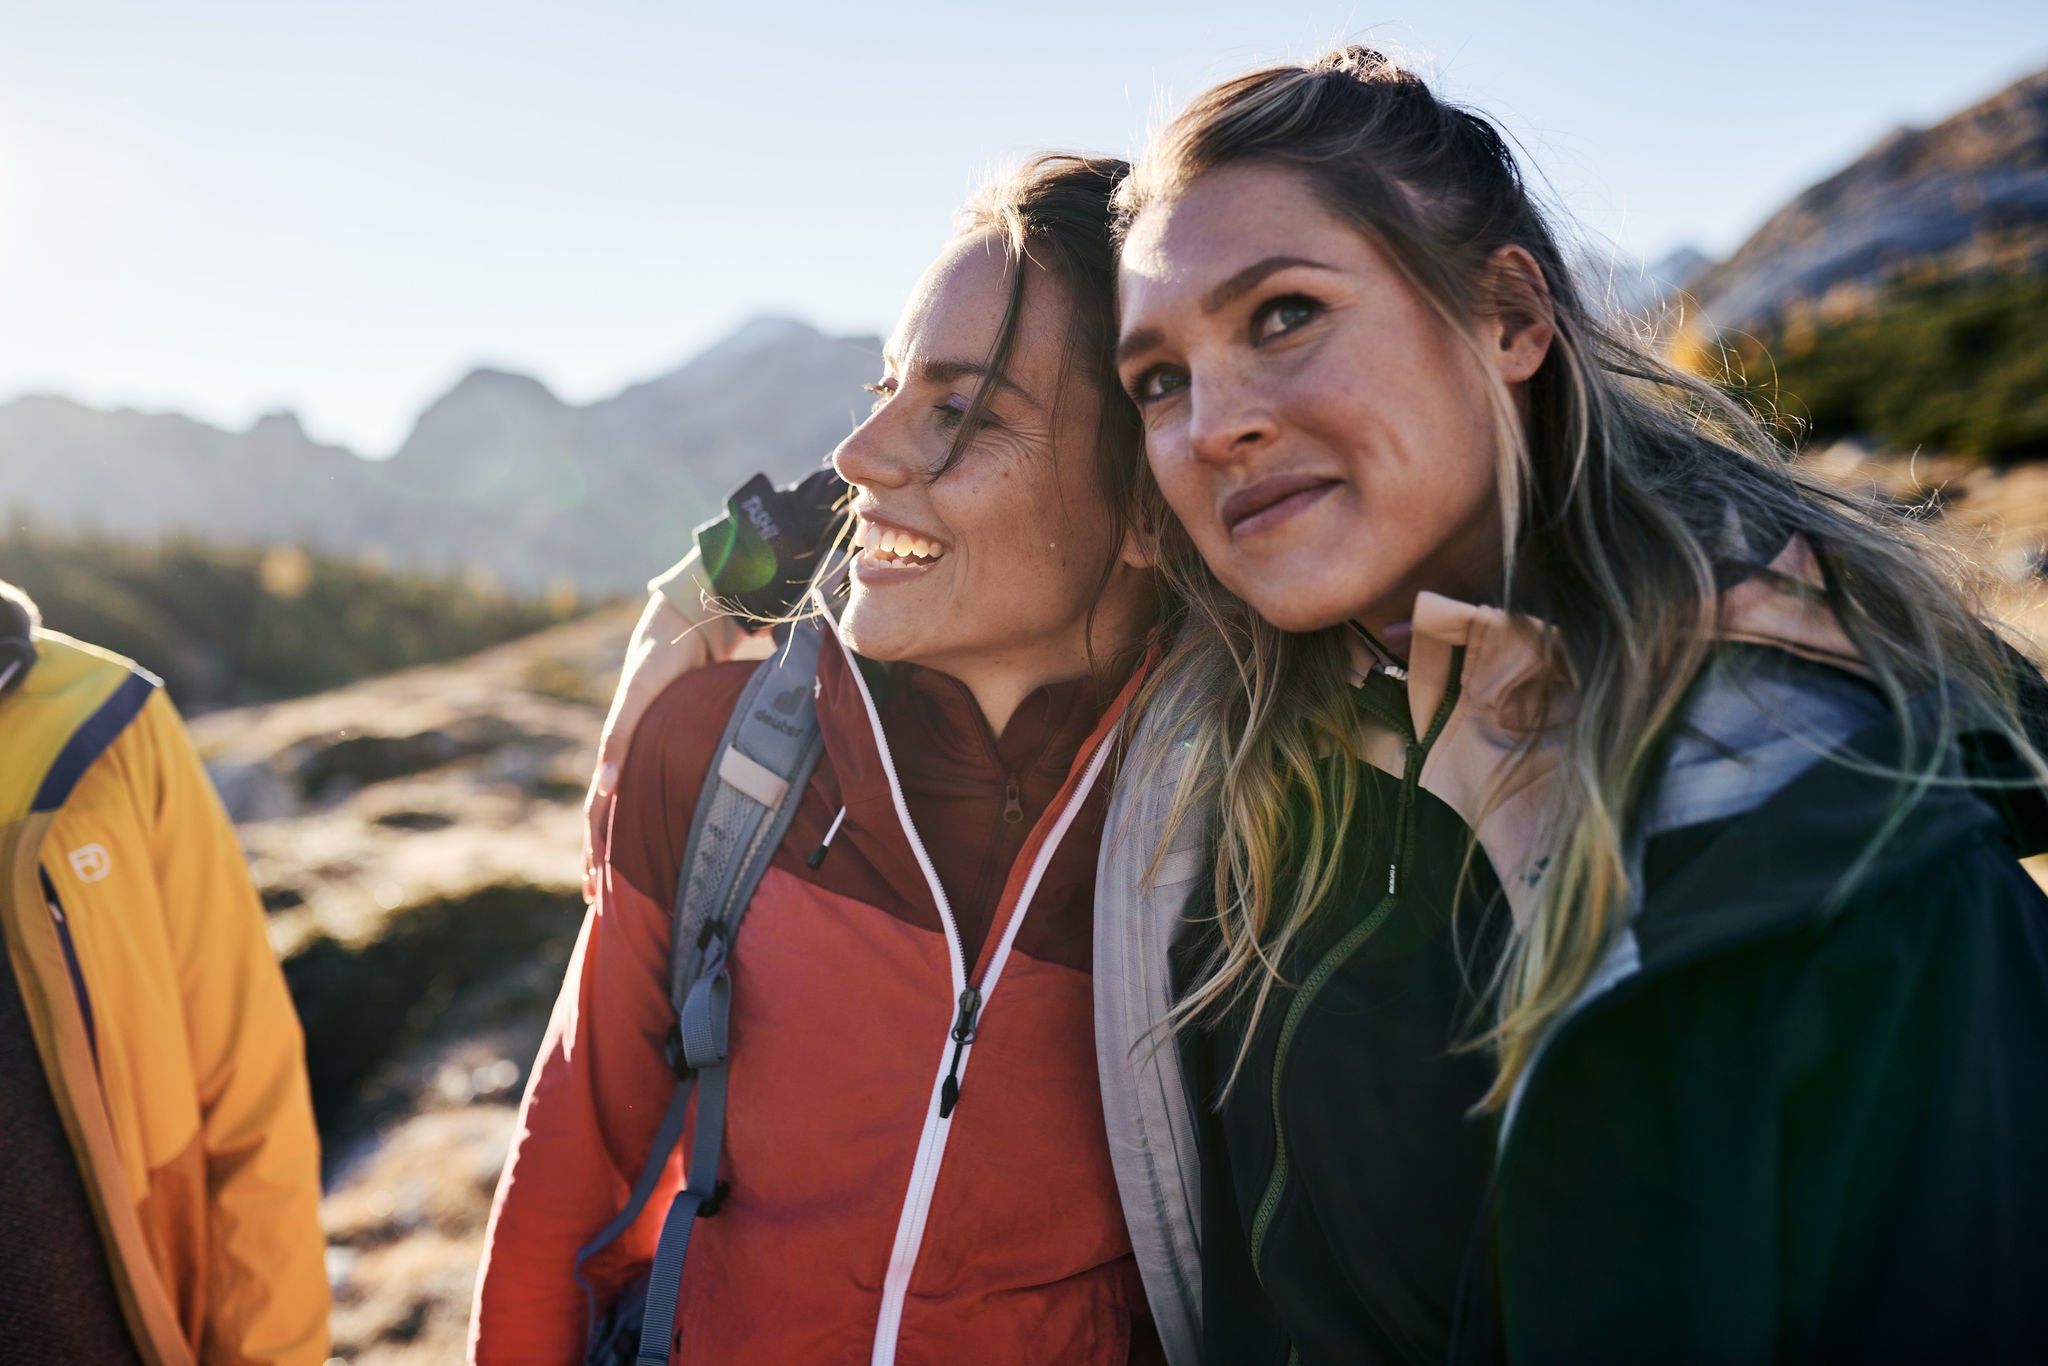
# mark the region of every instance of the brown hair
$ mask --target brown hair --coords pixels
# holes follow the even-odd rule
[[[1271,165],[1297,173],[1323,205],[1368,239],[1477,357],[1474,319],[1507,311],[1546,318],[1556,330],[1543,364],[1526,385],[1526,418],[1489,366],[1503,530],[1503,607],[1556,628],[1531,642],[1576,696],[1575,716],[1563,722],[1549,865],[1535,913],[1496,972],[1497,1016],[1488,1034],[1500,1064],[1487,1104],[1502,1104],[1542,1036],[1580,993],[1617,932],[1630,898],[1623,834],[1653,772],[1659,743],[1713,642],[1719,574],[1766,559],[1796,533],[1813,549],[1825,576],[1825,597],[1887,697],[1912,758],[1899,803],[1933,777],[1962,721],[1949,711],[1916,736],[1905,701],[1932,688],[1963,699],[2040,767],[2014,716],[2011,685],[1979,616],[1984,576],[1901,512],[1823,486],[1801,472],[1751,414],[1702,381],[1675,369],[1589,305],[1502,135],[1486,117],[1438,99],[1423,81],[1374,50],[1350,46],[1304,64],[1259,69],[1206,91],[1163,131],[1118,194],[1126,224],[1197,179],[1227,165]],[[1150,694],[1197,717],[1196,750],[1178,805],[1187,812],[1206,783],[1222,809],[1215,883],[1222,942],[1178,1017],[1182,1021],[1249,1001],[1255,1019],[1277,981],[1280,952],[1328,892],[1329,875],[1298,878],[1285,901],[1275,893],[1282,871],[1323,856],[1354,812],[1351,786],[1330,780],[1320,759],[1334,744],[1358,753],[1360,723],[1342,693],[1349,672],[1340,630],[1285,637],[1218,586],[1181,537],[1167,540],[1162,570],[1185,624]],[[1316,798],[1311,824],[1335,823],[1331,831],[1294,829],[1286,796],[1305,785]],[[1495,269],[1497,251],[1526,250],[1543,279]]]
[[[1008,300],[987,365],[990,376],[1002,375],[1014,347],[1029,272],[1019,268],[1028,261],[1065,286],[1071,312],[1062,375],[1097,387],[1103,398],[1097,449],[1103,483],[1119,512],[1132,507],[1141,467],[1142,429],[1134,407],[1122,400],[1114,354],[1117,332],[1115,294],[1117,262],[1113,232],[1115,194],[1130,169],[1122,159],[1046,152],[986,184],[963,209],[957,227],[962,235],[987,232],[1001,240],[1010,264]],[[939,474],[952,466],[972,441],[996,388],[990,381],[978,389]]]

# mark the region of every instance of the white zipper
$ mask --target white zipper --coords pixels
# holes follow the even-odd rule
[[[953,1037],[954,1006],[966,988],[967,967],[952,909],[907,808],[879,714],[858,664],[838,635],[835,622],[833,634],[847,660],[870,720],[897,815],[938,907],[948,946],[952,990],[938,1063],[887,1270],[871,1360],[873,1366],[893,1366],[907,1291],[919,1254],[951,1123],[950,1117],[940,1117],[941,1095],[949,1074],[961,1086],[973,1047],[971,1040],[957,1043]],[[1075,791],[1036,856],[982,982],[980,1010],[983,1018],[1036,890],[1054,855],[1102,770],[1111,748],[1107,736],[1098,745]]]

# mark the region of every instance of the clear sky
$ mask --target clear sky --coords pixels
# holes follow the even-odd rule
[[[524,369],[580,402],[668,368],[755,312],[780,311],[841,331],[886,331],[908,287],[946,235],[950,213],[986,168],[1038,145],[1131,152],[1162,113],[1209,82],[1262,60],[1305,56],[1336,40],[1369,40],[1421,60],[1447,93],[1495,114],[1528,151],[1565,206],[1602,237],[1648,260],[1686,243],[1725,254],[1777,205],[1899,123],[1933,121],[2048,61],[2045,0],[1658,3],[1599,0],[1268,0],[944,5],[476,0],[214,3],[0,0],[0,396],[55,390],[96,403],[179,409],[232,427],[287,406],[319,437],[380,454],[395,448],[421,406],[477,363]]]

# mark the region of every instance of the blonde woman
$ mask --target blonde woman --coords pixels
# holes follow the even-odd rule
[[[1352,49],[1219,85],[1167,128],[1124,186],[1119,374],[1143,417],[1148,463],[1177,521],[1163,566],[1187,606],[1172,650],[1148,685],[1146,741],[1125,773],[1179,772],[1178,815],[1218,840],[1210,912],[1189,941],[1178,1019],[1202,1114],[1206,1358],[1234,1362],[1715,1360],[2015,1360],[2047,1357],[2048,905],[2014,860],[2040,843],[2039,762],[2016,713],[2014,661],[1980,625],[1974,581],[1903,518],[1810,484],[1745,416],[1598,321],[1497,130],[1374,52]]]

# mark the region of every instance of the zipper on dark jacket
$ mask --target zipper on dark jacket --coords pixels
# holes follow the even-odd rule
[[[1291,1001],[1276,1042],[1271,1074],[1270,1102],[1274,1128],[1274,1158],[1271,1173],[1254,1215],[1250,1238],[1252,1268],[1263,1284],[1262,1250],[1288,1182],[1290,1165],[1282,1112],[1282,1090],[1288,1052],[1306,1012],[1321,990],[1356,950],[1384,924],[1398,904],[1403,886],[1403,865],[1412,860],[1420,776],[1430,751],[1448,721],[1460,695],[1464,646],[1453,649],[1447,686],[1425,735],[1417,736],[1405,709],[1383,709],[1363,692],[1358,699],[1367,711],[1404,740],[1404,769],[1387,876],[1386,892],[1374,909],[1319,959]]]

